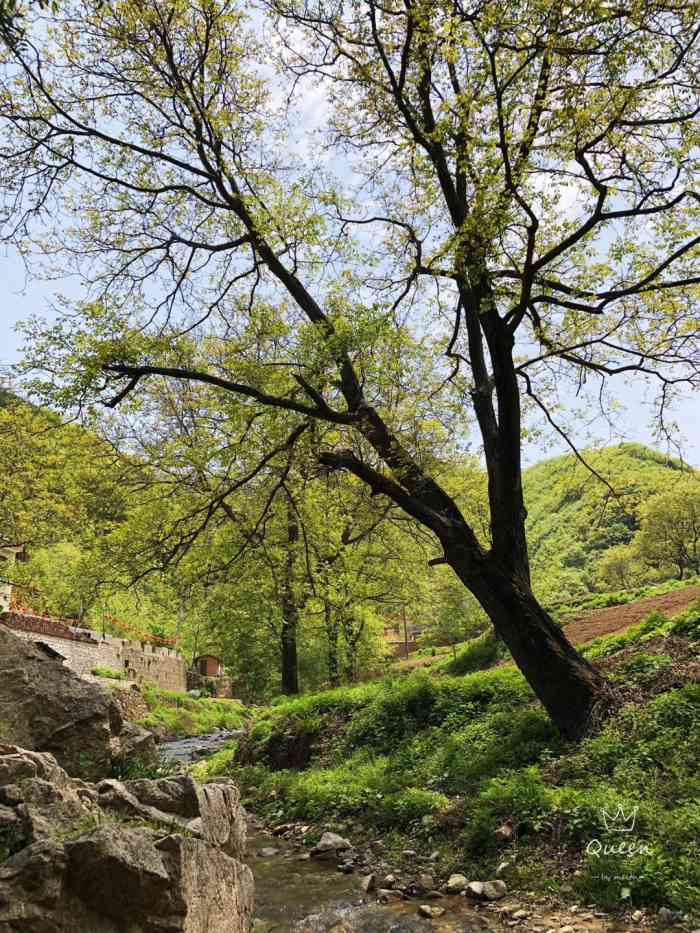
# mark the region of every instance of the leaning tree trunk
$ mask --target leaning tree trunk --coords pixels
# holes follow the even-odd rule
[[[613,691],[605,680],[571,644],[549,615],[540,605],[528,585],[486,561],[477,578],[474,574],[473,563],[457,553],[449,556],[448,561],[457,575],[476,597],[490,618],[497,633],[506,644],[516,664],[564,737],[571,740],[578,740],[605,715],[613,702]]]

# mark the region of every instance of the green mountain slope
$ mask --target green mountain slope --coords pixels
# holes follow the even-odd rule
[[[640,506],[651,496],[668,489],[688,468],[682,462],[639,444],[626,443],[596,451],[585,451],[585,459],[611,486],[612,490],[597,478],[572,455],[563,455],[528,468],[524,476],[525,497],[528,510],[528,529],[535,586],[542,600],[554,604],[596,589],[596,565],[606,550],[614,545],[630,543],[638,527]]]

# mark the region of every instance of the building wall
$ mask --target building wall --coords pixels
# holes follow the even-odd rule
[[[186,669],[185,662],[178,652],[168,648],[107,636],[102,636],[94,632],[87,636],[75,635],[69,629],[64,634],[61,624],[47,619],[24,616],[14,613],[6,613],[0,620],[18,636],[32,642],[44,642],[65,657],[65,665],[81,676],[90,675],[92,669],[100,667],[112,669],[126,674],[127,678],[139,684],[152,683],[162,688],[178,692],[185,692],[187,688]]]

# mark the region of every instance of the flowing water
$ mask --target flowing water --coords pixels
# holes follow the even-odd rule
[[[422,931],[472,933],[488,933],[496,928],[489,926],[472,912],[461,919],[454,911],[458,908],[463,912],[468,912],[463,898],[444,898],[439,905],[452,901],[449,921],[430,920],[417,915],[418,901],[403,901],[385,905],[376,903],[375,896],[361,893],[359,874],[346,875],[338,871],[335,862],[328,863],[310,858],[303,848],[265,832],[253,818],[249,822],[247,861],[255,875],[256,897],[256,913],[254,933],[326,933],[418,933]],[[159,748],[166,760],[186,765],[218,750],[239,733],[219,732],[162,743]]]
[[[360,887],[361,873],[342,874],[333,860],[329,863],[310,858],[304,847],[268,833],[252,816],[249,821],[248,842],[246,860],[255,875],[256,911],[253,933],[429,933],[503,933],[505,916],[475,906],[463,897],[447,896],[424,903],[445,910],[440,917],[429,919],[418,914],[422,899],[392,901],[387,904],[378,903],[375,894],[363,894]],[[516,924],[518,930],[529,931],[537,918],[539,929],[560,929],[574,921],[577,933],[639,932],[639,927],[615,922],[591,913],[565,917],[557,908],[541,908],[541,915]],[[221,732],[161,744],[160,748],[164,758],[184,765],[216,751],[240,733]],[[515,903],[511,911],[523,905]],[[507,909],[504,901],[500,908]]]

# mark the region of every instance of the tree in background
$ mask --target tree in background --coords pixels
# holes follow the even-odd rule
[[[154,377],[214,385],[271,428],[267,450],[277,451],[277,417],[283,412],[294,443],[312,420],[332,426],[312,455],[328,469],[347,471],[402,509],[433,536],[438,560],[445,562],[484,608],[521,670],[565,736],[576,738],[615,700],[607,683],[571,646],[532,593],[522,485],[523,402],[568,438],[557,419],[556,388],[590,382],[604,403],[611,377],[636,374],[658,383],[661,427],[669,396],[681,385],[698,384],[698,342],[692,312],[698,282],[697,251],[698,53],[697,8],[653,2],[610,11],[597,2],[505,4],[489,0],[474,8],[433,0],[352,4],[277,0],[269,5],[280,32],[266,41],[246,30],[243,13],[231,0],[155,1],[95,5],[65,2],[55,23],[29,22],[21,43],[4,30],[6,67],[0,98],[2,174],[9,236],[24,250],[38,230],[41,249],[66,261],[82,276],[92,297],[32,348],[32,361],[49,373],[47,394],[59,405],[119,404]],[[488,472],[490,543],[483,545],[440,473],[433,451],[432,424],[460,430],[473,417]],[[328,165],[296,160],[293,120],[278,104],[310,88],[322,87],[333,158],[345,159],[341,181],[331,179]],[[271,86],[265,78],[270,47],[279,49],[286,87]],[[412,342],[423,347],[426,365],[417,372],[405,352]]]
[[[681,580],[688,574],[700,574],[700,482],[696,476],[690,476],[678,482],[669,490],[652,497],[642,508],[640,530],[635,540],[635,544],[641,558],[658,571],[673,565],[677,576]]]
[[[638,547],[634,544],[622,544],[612,546],[604,552],[598,563],[598,575],[604,589],[630,589],[640,584],[647,574],[647,569],[641,559]]]

